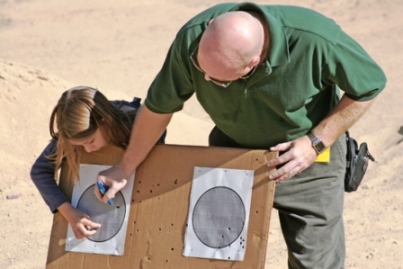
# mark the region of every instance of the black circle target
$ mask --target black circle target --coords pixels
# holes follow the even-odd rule
[[[100,223],[101,227],[97,231],[95,234],[87,238],[88,239],[95,242],[103,242],[108,240],[114,237],[120,230],[123,224],[126,212],[126,206],[124,198],[121,192],[118,192],[113,200],[113,206],[107,203],[103,203],[98,200],[94,194],[95,183],[84,191],[77,204],[77,208],[84,212],[88,214],[93,222]]]
[[[198,200],[195,205],[192,218],[193,228],[196,235],[203,244],[212,248],[221,248],[229,246],[232,243],[240,236],[245,224],[246,212],[244,204],[240,196],[233,190],[227,187],[220,186],[212,188],[203,193]]]

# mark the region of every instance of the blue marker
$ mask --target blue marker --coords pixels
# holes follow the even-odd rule
[[[106,192],[108,188],[104,186],[101,182],[97,182],[97,185],[102,195],[104,195]],[[114,200],[110,199],[108,200],[108,204],[113,205],[113,201]]]

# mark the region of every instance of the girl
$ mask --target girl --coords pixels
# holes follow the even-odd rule
[[[72,206],[55,181],[59,169],[63,160],[69,165],[70,171],[69,180],[75,181],[79,176],[80,146],[88,152],[97,151],[110,144],[125,149],[129,143],[130,135],[135,116],[140,104],[141,99],[135,97],[132,102],[120,101],[110,101],[100,92],[93,88],[79,85],[64,92],[52,112],[50,119],[50,132],[52,139],[33,165],[30,173],[33,181],[48,206],[53,213],[58,211],[64,216],[71,226],[76,238],[81,239],[95,234],[101,224],[93,222],[87,214]],[[166,133],[165,131],[157,143],[164,143]]]

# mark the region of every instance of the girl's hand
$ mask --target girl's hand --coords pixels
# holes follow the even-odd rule
[[[78,209],[73,207],[71,204],[67,202],[58,207],[59,212],[64,216],[70,225],[73,231],[76,238],[81,239],[86,238],[96,233],[96,230],[101,227],[101,224],[97,223],[91,221],[90,217],[84,212]]]

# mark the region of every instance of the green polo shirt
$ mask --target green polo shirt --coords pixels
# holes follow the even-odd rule
[[[384,73],[359,44],[346,34],[341,29],[334,21],[314,11],[300,7],[256,5],[251,3],[233,4],[226,3],[214,6],[197,15],[181,28],[169,50],[164,65],[149,88],[145,104],[151,111],[158,113],[171,113],[181,110],[185,101],[195,93],[199,102],[220,130],[245,148],[267,148],[278,143],[293,140],[304,135],[324,118],[339,100],[339,88],[343,90],[348,97],[358,101],[371,100],[385,88],[386,80]],[[207,27],[209,21],[220,14],[238,10],[254,10],[263,14],[268,23],[270,34],[269,51],[266,60],[249,79],[244,80],[240,79],[232,82],[228,88],[223,88],[203,79],[205,75],[194,67],[189,56],[197,46],[203,32]]]

